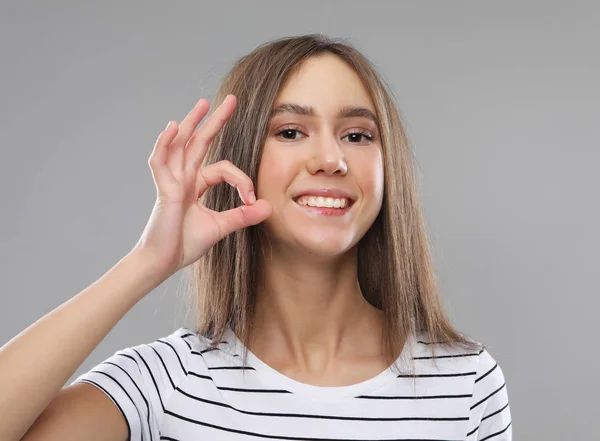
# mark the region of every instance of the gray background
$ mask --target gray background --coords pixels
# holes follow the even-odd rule
[[[590,440],[599,434],[597,329],[599,218],[598,191],[600,92],[600,7],[592,2],[552,5],[545,2],[233,2],[46,2],[3,3],[0,10],[0,125],[2,146],[0,160],[0,275],[2,282],[0,310],[0,343],[6,342],[24,328],[92,283],[127,253],[141,235],[156,195],[147,161],[157,136],[170,118],[180,121],[200,97],[212,98],[219,80],[236,59],[269,39],[314,32],[348,38],[374,62],[393,88],[418,159],[420,186],[442,294],[449,313],[459,329],[485,343],[506,374],[516,440]],[[77,371],[77,376],[123,347],[151,341],[184,324],[180,272],[135,306]]]

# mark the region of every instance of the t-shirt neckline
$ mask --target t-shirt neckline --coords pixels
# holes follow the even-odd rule
[[[397,375],[390,366],[375,376],[361,382],[344,386],[320,386],[304,383],[293,379],[276,370],[263,361],[248,349],[247,362],[260,376],[262,381],[271,388],[286,390],[292,393],[312,399],[330,401],[340,400],[357,397],[371,393],[381,388],[389,382],[397,378]],[[224,334],[232,350],[241,357],[245,346],[229,326]],[[409,356],[409,346],[415,343],[415,337],[411,335],[396,361],[400,366]]]

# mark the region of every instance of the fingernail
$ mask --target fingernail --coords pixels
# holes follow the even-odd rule
[[[254,191],[250,191],[248,195],[249,200],[251,204],[254,204],[256,201],[256,197]]]
[[[165,129],[166,130],[168,130],[171,125],[171,121],[169,121]]]

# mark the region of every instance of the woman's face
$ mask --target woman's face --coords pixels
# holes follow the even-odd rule
[[[375,219],[381,207],[383,194],[383,163],[381,143],[375,119],[375,109],[366,89],[353,69],[336,56],[328,54],[308,58],[283,86],[273,106],[274,114],[270,122],[257,177],[257,197],[268,200],[273,206],[273,215],[264,222],[273,247],[283,246],[302,249],[316,255],[333,256],[341,254],[353,247],[364,235]]]

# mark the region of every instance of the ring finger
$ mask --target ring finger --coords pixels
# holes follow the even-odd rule
[[[235,109],[238,100],[232,95],[228,95],[221,104],[215,111],[192,136],[185,149],[185,167],[191,170],[196,170],[203,160],[210,143],[225,124]]]
[[[189,112],[179,126],[178,132],[176,136],[169,147],[168,166],[174,176],[178,177],[182,175],[184,167],[184,149],[186,144],[192,135],[195,129],[208,112],[210,105],[206,99],[200,99],[196,104]]]

